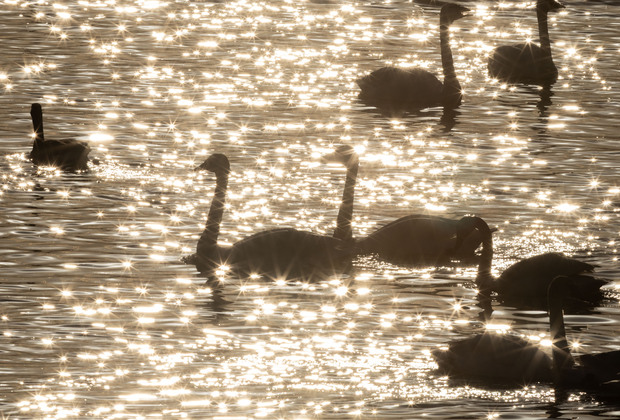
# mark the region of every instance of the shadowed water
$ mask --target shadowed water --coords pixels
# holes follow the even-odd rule
[[[204,223],[215,184],[212,174],[192,170],[213,152],[228,154],[232,170],[220,242],[227,245],[263,229],[288,226],[328,235],[333,233],[345,175],[343,167],[322,164],[319,157],[340,144],[354,145],[360,157],[353,226],[354,236],[364,236],[383,223],[413,212],[457,218],[474,213],[496,228],[494,275],[521,258],[556,250],[598,265],[597,272],[613,281],[605,288],[609,299],[586,314],[566,316],[568,339],[580,343],[577,352],[619,350],[618,251],[620,195],[618,137],[620,28],[615,7],[604,2],[570,2],[564,10],[550,14],[549,28],[559,79],[549,92],[532,86],[506,86],[487,77],[486,58],[496,45],[537,38],[535,12],[519,3],[464,3],[474,12],[452,26],[451,43],[465,101],[452,116],[438,108],[388,117],[358,101],[355,79],[385,65],[422,66],[440,76],[438,6],[398,1],[275,1],[206,2],[112,1],[50,2],[5,1],[1,6],[3,57],[0,67],[0,187],[0,331],[0,412],[8,418],[439,418],[579,418],[619,416],[619,407],[576,392],[566,402],[556,403],[553,389],[544,383],[515,389],[456,382],[437,374],[430,352],[452,340],[483,331],[472,267],[398,267],[367,257],[355,260],[351,273],[314,282],[261,278],[240,279],[228,274],[210,284],[180,258],[193,252]],[[42,102],[47,138],[75,138],[92,142],[90,171],[76,174],[34,167],[26,158],[31,146],[30,104]],[[549,338],[547,313],[496,305],[488,327],[544,341]]]

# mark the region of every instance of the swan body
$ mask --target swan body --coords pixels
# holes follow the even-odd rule
[[[575,357],[571,355],[566,337],[563,310],[566,300],[572,292],[572,279],[567,276],[558,276],[550,282],[548,293],[548,305],[550,332],[553,341],[551,358],[535,345],[518,337],[488,333],[480,334],[450,343],[447,350],[438,349],[432,352],[440,372],[456,377],[493,384],[525,384],[535,382],[553,382],[557,388],[577,389],[600,392],[606,397],[612,390],[620,390],[620,351],[584,355]]]
[[[497,293],[498,297],[502,302],[517,306],[525,306],[543,308],[547,306],[547,293],[549,286],[555,277],[564,276],[570,278],[570,287],[568,293],[566,306],[582,306],[586,304],[595,304],[603,298],[603,293],[600,289],[603,285],[607,284],[607,280],[597,278],[591,275],[595,267],[590,264],[566,256],[560,253],[546,253],[521,260],[507,268],[497,279],[493,280],[487,277],[486,281],[478,281],[483,288],[488,287]],[[489,260],[481,263],[490,266]]]
[[[434,216],[413,214],[400,218],[378,229],[366,237],[356,240],[356,253],[361,254],[375,254],[382,259],[395,264],[420,265],[449,263],[452,259],[458,259],[462,261],[470,261],[476,258],[475,252],[485,237],[488,226],[481,218],[468,216],[455,220]]]
[[[410,69],[402,69],[391,67],[380,68],[361,78],[356,81],[361,90],[359,97],[362,102],[381,109],[406,110],[414,110],[443,105],[449,108],[454,108],[460,105],[462,98],[461,87],[456,76],[451,49],[449,43],[449,26],[455,21],[463,17],[470,10],[457,4],[445,4],[440,11],[440,38],[442,62],[444,77],[443,83],[433,74],[423,69],[418,68]]]
[[[538,0],[536,6],[540,42],[541,46],[531,43],[526,43],[500,46],[495,49],[488,62],[488,71],[490,76],[507,82],[546,85],[554,83],[557,79],[558,72],[552,58],[547,18],[549,11],[560,9],[565,7],[555,0]]]
[[[207,219],[205,228],[198,242],[196,254],[184,259],[185,262],[195,264],[200,272],[209,274],[222,265],[230,267],[234,273],[245,275],[252,274],[266,274],[278,277],[309,277],[332,274],[345,271],[350,264],[352,253],[349,242],[338,237],[350,236],[353,196],[358,163],[357,157],[350,147],[346,146],[338,149],[335,154],[351,165],[347,169],[347,180],[345,184],[345,195],[351,194],[351,197],[345,197],[340,207],[335,236],[324,236],[289,228],[278,228],[257,233],[237,242],[230,247],[221,247],[216,243],[223,214],[230,167],[228,159],[222,154],[211,155],[204,163],[197,168],[213,172],[216,176],[216,188]]]
[[[32,150],[29,155],[30,160],[36,165],[44,165],[55,166],[68,171],[84,170],[87,169],[88,155],[90,151],[90,147],[86,142],[78,141],[73,139],[53,140],[45,140],[43,128],[43,123],[42,108],[40,104],[36,103],[31,105],[31,115],[35,134],[35,138]]]
[[[549,284],[548,299],[551,335],[553,340],[552,352],[554,380],[556,387],[561,388],[580,389],[595,392],[600,391],[604,394],[612,388],[620,389],[613,382],[620,381],[620,350],[601,353],[587,354],[573,357],[570,352],[570,348],[567,341],[563,313],[566,299],[571,297],[574,282],[570,276],[558,276]],[[617,399],[619,394],[615,394]]]
[[[552,359],[536,345],[519,337],[508,335],[501,335],[494,333],[476,334],[468,338],[451,342],[447,350],[436,349],[432,353],[438,365],[438,372],[452,377],[472,380],[480,382],[500,385],[512,384],[517,385],[538,382],[552,382]]]
[[[278,228],[257,233],[236,242],[233,246],[217,255],[222,263],[233,268],[236,272],[245,274],[260,273],[265,273],[278,277],[285,277],[289,278],[331,274],[344,271],[351,257],[351,253],[344,242],[333,237],[315,234],[290,228]]]

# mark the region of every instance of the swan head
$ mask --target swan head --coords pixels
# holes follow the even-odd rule
[[[324,156],[320,159],[324,163],[331,162],[335,162],[343,164],[347,168],[351,168],[359,164],[359,160],[358,156],[353,147],[346,145],[342,145],[337,147],[333,153]]]
[[[491,229],[488,225],[482,218],[475,216],[465,216],[458,221],[456,232],[457,236],[457,248],[462,244],[464,239],[468,237],[473,230],[478,230],[482,237],[483,246],[490,247],[492,253],[492,233],[497,229]]]
[[[547,12],[551,11],[565,8],[565,6],[557,1],[555,0],[538,0],[536,6],[537,9]]]
[[[227,174],[230,172],[230,166],[228,158],[223,154],[215,153],[210,156],[199,166],[194,170],[206,170],[218,174],[220,173]]]
[[[451,3],[447,3],[441,8],[440,15],[440,21],[449,24],[457,20],[462,18],[467,15],[470,10],[467,8],[458,4]]]

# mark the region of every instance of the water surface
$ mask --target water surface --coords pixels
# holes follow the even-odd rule
[[[10,418],[422,418],[618,417],[618,407],[578,394],[559,404],[547,384],[507,390],[458,383],[436,374],[430,351],[454,339],[483,331],[474,283],[476,267],[405,268],[362,257],[349,274],[316,282],[226,277],[212,285],[179,259],[193,252],[214,188],[213,176],[192,170],[213,152],[227,153],[233,167],[220,241],[228,244],[268,227],[291,226],[329,235],[333,231],[345,170],[320,163],[320,155],[343,143],[355,146],[361,161],[356,196],[354,235],[363,236],[379,225],[412,212],[457,218],[474,213],[496,228],[494,273],[524,257],[550,251],[564,252],[599,266],[597,272],[613,281],[606,289],[609,299],[589,314],[567,316],[569,339],[580,343],[580,352],[620,349],[617,244],[620,231],[617,132],[620,38],[615,6],[600,2],[573,2],[550,18],[550,29],[559,80],[548,93],[534,87],[504,85],[487,78],[486,58],[495,45],[537,38],[534,12],[519,3],[465,3],[476,11],[453,26],[452,45],[465,99],[455,116],[443,115],[441,108],[389,118],[357,101],[356,78],[384,65],[422,66],[439,74],[438,7],[401,1],[257,1],[157,1],[3,2],[1,7],[3,58],[0,68],[1,183],[0,250],[1,278],[0,411]],[[26,158],[31,146],[30,103],[43,103],[47,138],[75,137],[92,143],[90,172],[66,174],[33,166]],[[549,338],[546,313],[496,305],[491,324],[526,337]]]

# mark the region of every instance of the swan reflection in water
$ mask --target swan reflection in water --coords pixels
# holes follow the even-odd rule
[[[194,264],[201,273],[210,273],[223,266],[240,275],[264,274],[282,278],[314,278],[347,271],[350,266],[352,255],[352,250],[350,245],[354,190],[359,162],[357,155],[350,146],[341,146],[331,155],[324,158],[338,161],[347,167],[344,195],[337,219],[337,226],[333,236],[325,236],[290,228],[278,228],[256,233],[228,247],[218,246],[217,241],[223,214],[230,167],[227,157],[222,154],[213,154],[196,169],[211,171],[216,175],[216,187],[204,230],[198,242],[195,255],[184,258],[184,262]]]

